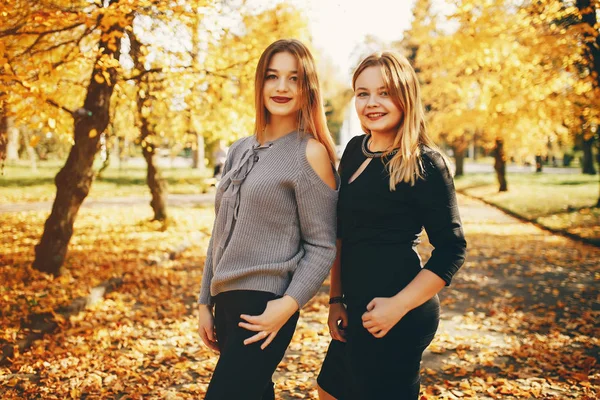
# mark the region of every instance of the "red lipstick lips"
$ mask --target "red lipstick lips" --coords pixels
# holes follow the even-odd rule
[[[285,97],[281,97],[277,96],[275,97],[271,97],[272,100],[278,103],[286,103],[292,100],[290,99],[292,98]]]

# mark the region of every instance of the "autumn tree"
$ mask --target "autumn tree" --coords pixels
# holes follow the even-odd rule
[[[600,35],[598,29],[598,15],[600,11],[600,2],[592,0],[577,0],[576,3],[580,16],[580,20],[578,26],[585,48],[585,59],[590,76],[597,96],[600,95]],[[598,134],[598,121],[589,121],[589,118],[584,118],[584,131],[582,141],[584,153],[583,164],[583,173],[595,174],[593,155],[592,148]],[[600,144],[597,152],[600,152]],[[600,206],[600,197],[598,203]],[[598,161],[600,164],[600,157]]]
[[[449,18],[456,25],[455,29],[431,38],[428,45],[419,47],[415,62],[423,82],[423,95],[429,103],[428,118],[430,129],[435,137],[443,137],[448,143],[465,142],[465,133],[477,134],[480,143],[494,151],[500,191],[508,190],[505,175],[506,153],[516,157],[545,152],[548,141],[568,142],[569,138],[568,120],[574,112],[574,105],[589,88],[589,84],[573,74],[569,68],[580,60],[582,52],[576,41],[563,26],[545,22],[549,20],[565,20],[576,11],[573,7],[564,7],[556,2],[544,8],[544,14],[531,14],[526,8],[507,1],[483,2],[463,0]]]
[[[46,222],[41,240],[35,249],[36,257],[34,263],[35,268],[48,273],[58,274],[67,252],[68,244],[73,232],[73,224],[82,203],[89,192],[94,176],[92,165],[98,149],[99,134],[104,131],[108,123],[108,115],[110,100],[117,74],[118,59],[120,54],[120,39],[125,28],[130,26],[132,18],[131,11],[128,7],[119,7],[118,0],[113,0],[108,2],[102,13],[98,13],[98,27],[100,36],[94,61],[91,76],[83,106],[72,114],[74,122],[74,143],[66,162],[56,177],[57,194],[49,217]]]

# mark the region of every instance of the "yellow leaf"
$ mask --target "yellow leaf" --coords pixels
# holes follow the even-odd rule
[[[89,137],[92,138],[96,137],[98,133],[96,129],[91,129],[89,132]]]
[[[56,127],[56,123],[55,119],[51,118],[48,121],[48,126],[53,129]]]
[[[98,74],[97,74],[93,76],[95,77],[94,78],[96,82],[100,84],[104,83],[104,79],[102,75]]]
[[[40,137],[38,136],[34,136],[30,139],[30,141],[29,143],[30,147],[36,147],[40,140]]]

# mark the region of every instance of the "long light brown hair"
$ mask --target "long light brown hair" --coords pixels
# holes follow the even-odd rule
[[[267,69],[273,56],[278,53],[286,52],[295,57],[298,63],[299,100],[300,104],[298,130],[309,134],[326,147],[331,162],[335,162],[334,144],[327,125],[320,88],[314,60],[310,52],[306,46],[296,39],[283,39],[276,41],[267,47],[260,57],[256,70],[255,81],[255,105],[256,109],[255,132],[259,141],[261,141],[264,130],[269,120],[269,113],[264,103],[263,90]]]
[[[402,116],[391,150],[398,149],[397,153],[392,156],[386,163],[390,177],[389,184],[390,190],[395,190],[396,185],[401,182],[405,182],[414,185],[417,179],[423,178],[423,167],[421,157],[421,146],[425,145],[439,152],[448,165],[446,158],[426,132],[423,107],[420,94],[420,89],[417,76],[406,57],[394,52],[386,51],[372,54],[363,60],[354,72],[352,82],[354,90],[359,75],[366,69],[370,67],[379,67],[387,90],[394,104],[400,109]],[[368,134],[372,133],[362,124],[362,129]]]

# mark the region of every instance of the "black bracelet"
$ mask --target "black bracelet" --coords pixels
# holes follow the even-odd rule
[[[333,304],[342,303],[344,302],[344,300],[343,296],[338,296],[330,298],[329,303],[329,304]]]

